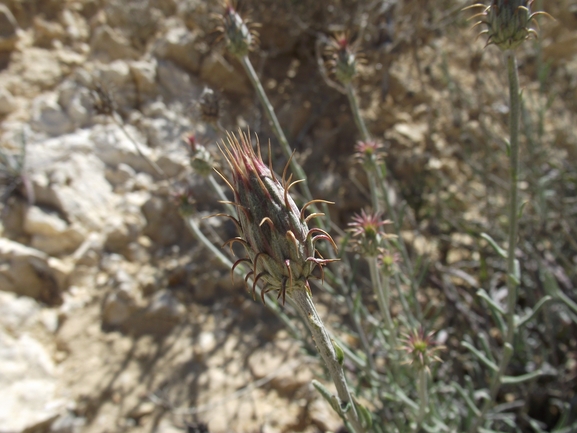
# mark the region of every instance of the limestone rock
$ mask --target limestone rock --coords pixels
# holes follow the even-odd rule
[[[52,88],[61,80],[62,74],[62,69],[55,54],[51,51],[41,48],[31,47],[22,52],[21,67],[21,75],[23,82],[23,86],[31,85],[44,89]],[[23,92],[27,94],[31,91],[23,87]]]
[[[18,25],[13,15],[8,7],[4,4],[0,4],[0,51],[11,51],[14,47],[17,40],[17,33]]]
[[[14,110],[16,104],[13,96],[5,87],[0,87],[0,115],[4,115],[9,113]]]
[[[62,23],[65,28],[67,36],[74,41],[86,41],[89,35],[89,28],[85,18],[77,12],[70,9],[64,9],[61,15],[61,19]]]
[[[29,326],[37,320],[40,310],[40,306],[34,299],[27,297],[20,297],[13,293],[4,292],[0,292],[0,328],[5,329],[11,333],[18,333],[22,329]]]
[[[67,288],[67,279],[70,269],[63,263],[57,259],[48,257],[45,253],[38,250],[4,238],[0,238],[0,286],[3,290],[34,298],[50,304],[61,303],[61,292]]]
[[[288,340],[282,340],[275,343],[270,343],[252,353],[248,361],[252,374],[258,379],[275,374],[271,381],[271,385],[282,395],[292,395],[298,390],[309,385],[313,378],[313,373],[309,365],[302,365],[302,361],[293,361],[298,358],[298,345]]]
[[[148,61],[134,61],[129,63],[130,69],[140,96],[148,95],[156,92],[156,60],[154,59]]]
[[[66,113],[58,103],[58,97],[54,92],[48,94],[44,94],[35,99],[33,103],[32,114],[32,125],[35,130],[39,132],[45,133],[51,136],[57,136],[72,132],[74,125]]]
[[[76,250],[84,241],[86,236],[85,231],[77,224],[71,226],[54,212],[50,212],[36,206],[32,206],[27,211],[24,222],[24,230],[32,236],[31,246],[51,255],[57,255]]]
[[[111,185],[107,182],[104,173],[104,164],[95,155],[76,152],[72,153],[65,161],[56,161],[45,169],[46,174],[32,176],[38,200],[56,209],[69,221],[78,223],[88,230],[104,230],[108,220],[114,214],[114,210],[120,198],[113,193]],[[78,134],[77,138],[82,139],[82,135]]]
[[[116,125],[111,124],[109,125],[99,125],[92,129],[92,138],[94,146],[94,152],[104,163],[112,167],[116,167],[120,164],[125,164],[131,167],[138,172],[144,172],[153,176],[157,175],[153,167],[140,155],[134,142],[135,141],[143,154],[153,161],[157,160],[156,153],[145,144],[145,141],[139,131],[131,125],[125,125],[125,129],[133,140],[129,139],[123,131]]]
[[[195,41],[195,37],[184,25],[176,27],[171,27],[168,31],[157,43],[155,49],[155,53],[159,58],[173,62],[180,67],[196,75],[200,69],[201,57],[201,53],[199,53]]]
[[[103,305],[102,314],[102,321],[104,325],[115,327],[124,323],[136,310],[136,306],[133,299],[129,296],[127,292],[121,291],[114,291],[106,297]]]
[[[0,389],[2,389],[2,403],[0,407],[0,425],[3,431],[12,432],[18,432],[31,431],[53,421],[69,402],[58,395],[58,390],[55,365],[46,349],[36,340],[30,336],[25,335],[15,338],[0,330]]]
[[[223,57],[213,54],[208,56],[203,60],[200,72],[201,79],[212,87],[235,94],[245,95],[249,93],[249,84],[245,74],[235,68],[232,64],[227,62]]]
[[[193,83],[189,74],[172,62],[167,60],[162,60],[158,62],[158,67],[157,71],[159,84],[169,100],[172,98],[191,100],[189,96],[199,92],[200,86]]]
[[[65,37],[65,32],[63,27],[60,23],[56,22],[48,21],[36,15],[33,22],[35,44],[42,47],[47,48],[51,47],[53,40],[61,40]]]
[[[121,33],[107,25],[104,25],[97,28],[94,32],[91,42],[92,51],[96,57],[102,58],[105,60],[130,59],[136,59],[138,55],[137,51],[130,46],[130,43]]]

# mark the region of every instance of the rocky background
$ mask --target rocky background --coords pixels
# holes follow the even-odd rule
[[[220,209],[203,178],[192,176],[182,135],[192,132],[214,152],[218,132],[201,122],[197,102],[205,86],[213,87],[221,98],[222,124],[228,129],[249,126],[266,142],[272,135],[241,66],[226,54],[215,31],[218,3],[196,0],[3,0],[0,4],[0,144],[3,156],[0,246],[0,432],[160,432],[200,431],[207,422],[211,432],[302,432],[337,431],[341,424],[309,383],[323,372],[290,337],[273,315],[247,295],[238,281],[231,283],[229,272],[189,234],[178,212],[174,194],[186,187],[194,195],[199,216],[207,216]],[[372,133],[385,141],[391,174],[410,207],[406,238],[432,265],[421,299],[449,312],[443,325],[449,333],[460,324],[448,316],[468,311],[478,276],[470,263],[478,259],[476,231],[498,232],[504,199],[503,138],[506,128],[506,80],[498,50],[474,39],[460,1],[423,2],[285,1],[244,1],[242,7],[260,24],[260,48],[251,55],[291,142],[308,174],[314,196],[337,201],[332,219],[343,228],[352,212],[367,204],[366,181],[352,159],[357,134],[345,97],[327,85],[318,71],[318,42],[336,30],[351,28],[361,35],[365,61],[358,84],[362,108]],[[539,234],[527,247],[526,263],[544,263],[561,288],[573,296],[576,284],[577,152],[577,9],[569,0],[545,5],[557,22],[542,22],[542,43],[530,42],[520,54],[521,78],[526,97],[525,127],[533,129],[523,139],[526,173],[524,192],[534,203],[520,235]],[[577,373],[575,334],[564,337],[560,367],[561,399],[574,395]],[[117,122],[95,111],[92,95],[97,85],[106,87],[118,109]],[[233,228],[216,219],[207,219],[201,225],[215,243],[233,233]],[[317,290],[323,316],[334,326],[340,319],[332,300]],[[139,153],[134,143],[170,177],[164,180]],[[274,164],[280,168],[285,163],[273,140]],[[461,272],[446,285],[447,269]]]

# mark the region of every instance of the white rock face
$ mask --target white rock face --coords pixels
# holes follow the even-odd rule
[[[59,136],[71,132],[73,128],[73,123],[70,119],[67,114],[58,103],[58,96],[54,93],[41,95],[34,101],[32,111],[32,126],[36,131],[47,134],[51,136]]]
[[[0,427],[2,431],[13,432],[22,432],[55,419],[69,402],[58,395],[58,391],[55,365],[46,349],[36,340],[28,335],[24,335],[14,338],[0,327],[0,389],[2,389],[2,403],[0,407]]]
[[[26,213],[23,227],[26,232],[32,235],[31,246],[50,255],[54,256],[75,251],[84,241],[86,236],[85,230],[78,224],[70,225],[62,219],[54,212],[50,212],[35,206],[31,206]]]

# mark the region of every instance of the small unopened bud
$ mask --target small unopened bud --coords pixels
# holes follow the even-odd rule
[[[385,275],[389,276],[393,275],[396,271],[396,264],[400,261],[400,257],[398,253],[390,251],[390,248],[380,248],[377,262],[379,266],[382,270]]]
[[[352,43],[346,33],[337,33],[332,39],[326,50],[326,53],[329,57],[328,65],[330,70],[338,81],[345,85],[352,81],[357,73],[357,68],[359,61],[356,44]]]
[[[214,160],[211,154],[205,146],[197,142],[196,137],[192,134],[183,137],[188,146],[190,154],[190,160],[191,166],[196,173],[204,177],[206,177],[213,172],[215,165]]]
[[[184,190],[173,194],[173,198],[178,208],[179,213],[184,217],[191,216],[195,211],[195,201],[190,190]]]
[[[221,21],[221,25],[217,28],[222,34],[226,42],[227,48],[230,53],[238,57],[246,56],[250,50],[254,48],[257,43],[258,38],[253,25],[249,20],[243,19],[236,9],[232,0],[226,0],[224,4],[224,12],[219,17]]]

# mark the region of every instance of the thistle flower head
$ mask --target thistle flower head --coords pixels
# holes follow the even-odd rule
[[[399,349],[406,352],[408,359],[403,363],[413,365],[420,370],[425,369],[429,374],[430,372],[429,366],[434,362],[442,362],[441,358],[436,353],[446,348],[443,346],[438,344],[433,337],[435,332],[426,333],[422,327],[418,329],[413,330],[404,336],[401,340],[404,344]]]
[[[285,181],[286,167],[280,182],[270,167],[263,162],[257,142],[258,154],[252,147],[249,135],[239,132],[238,136],[228,134],[227,143],[223,143],[222,151],[230,167],[232,174],[230,182],[221,174],[234,193],[234,201],[229,203],[237,208],[237,216],[229,216],[237,226],[240,235],[230,240],[226,244],[241,243],[244,247],[248,256],[236,261],[232,269],[243,262],[248,264],[251,269],[245,278],[245,282],[252,277],[252,292],[254,297],[256,286],[260,280],[264,285],[261,294],[264,303],[264,294],[270,291],[278,291],[278,297],[282,297],[284,303],[286,295],[290,296],[293,290],[310,290],[309,279],[314,278],[313,272],[317,266],[322,273],[324,265],[333,260],[316,257],[317,251],[315,247],[318,240],[327,240],[336,250],[336,245],[329,234],[320,228],[308,228],[308,223],[312,218],[323,215],[313,213],[305,218],[305,209],[314,202],[326,202],[322,200],[315,200],[306,204],[300,210],[289,193],[292,186],[301,181],[292,181],[292,175]]]
[[[224,10],[222,14],[218,16],[221,22],[217,29],[225,39],[227,47],[230,53],[238,57],[242,57],[248,54],[258,42],[258,35],[254,29],[255,25],[248,20],[242,18],[238,12],[235,0],[225,0],[223,3]]]
[[[328,64],[330,70],[338,81],[345,85],[351,82],[357,73],[357,68],[359,61],[357,43],[352,43],[350,37],[346,32],[335,33],[325,51],[326,55],[329,57]]]
[[[537,31],[530,26],[535,22],[535,17],[541,14],[548,15],[544,12],[531,12],[531,6],[534,0],[492,0],[490,5],[485,7],[483,4],[474,4],[468,8],[484,8],[482,12],[475,15],[471,18],[481,18],[474,26],[483,24],[487,25],[487,29],[481,31],[479,35],[485,34],[488,36],[487,45],[493,44],[498,46],[502,51],[511,50],[516,48],[532,35],[537,37]]]
[[[389,220],[382,220],[380,212],[374,213],[368,213],[362,210],[360,214],[355,214],[352,219],[352,222],[348,224],[351,228],[349,229],[363,253],[370,257],[374,257],[378,255],[381,244],[384,239],[394,236],[385,233],[382,227],[392,222]]]
[[[368,170],[373,168],[380,164],[382,160],[382,152],[383,144],[375,140],[369,140],[367,141],[359,141],[355,146],[355,159],[360,163]]]

